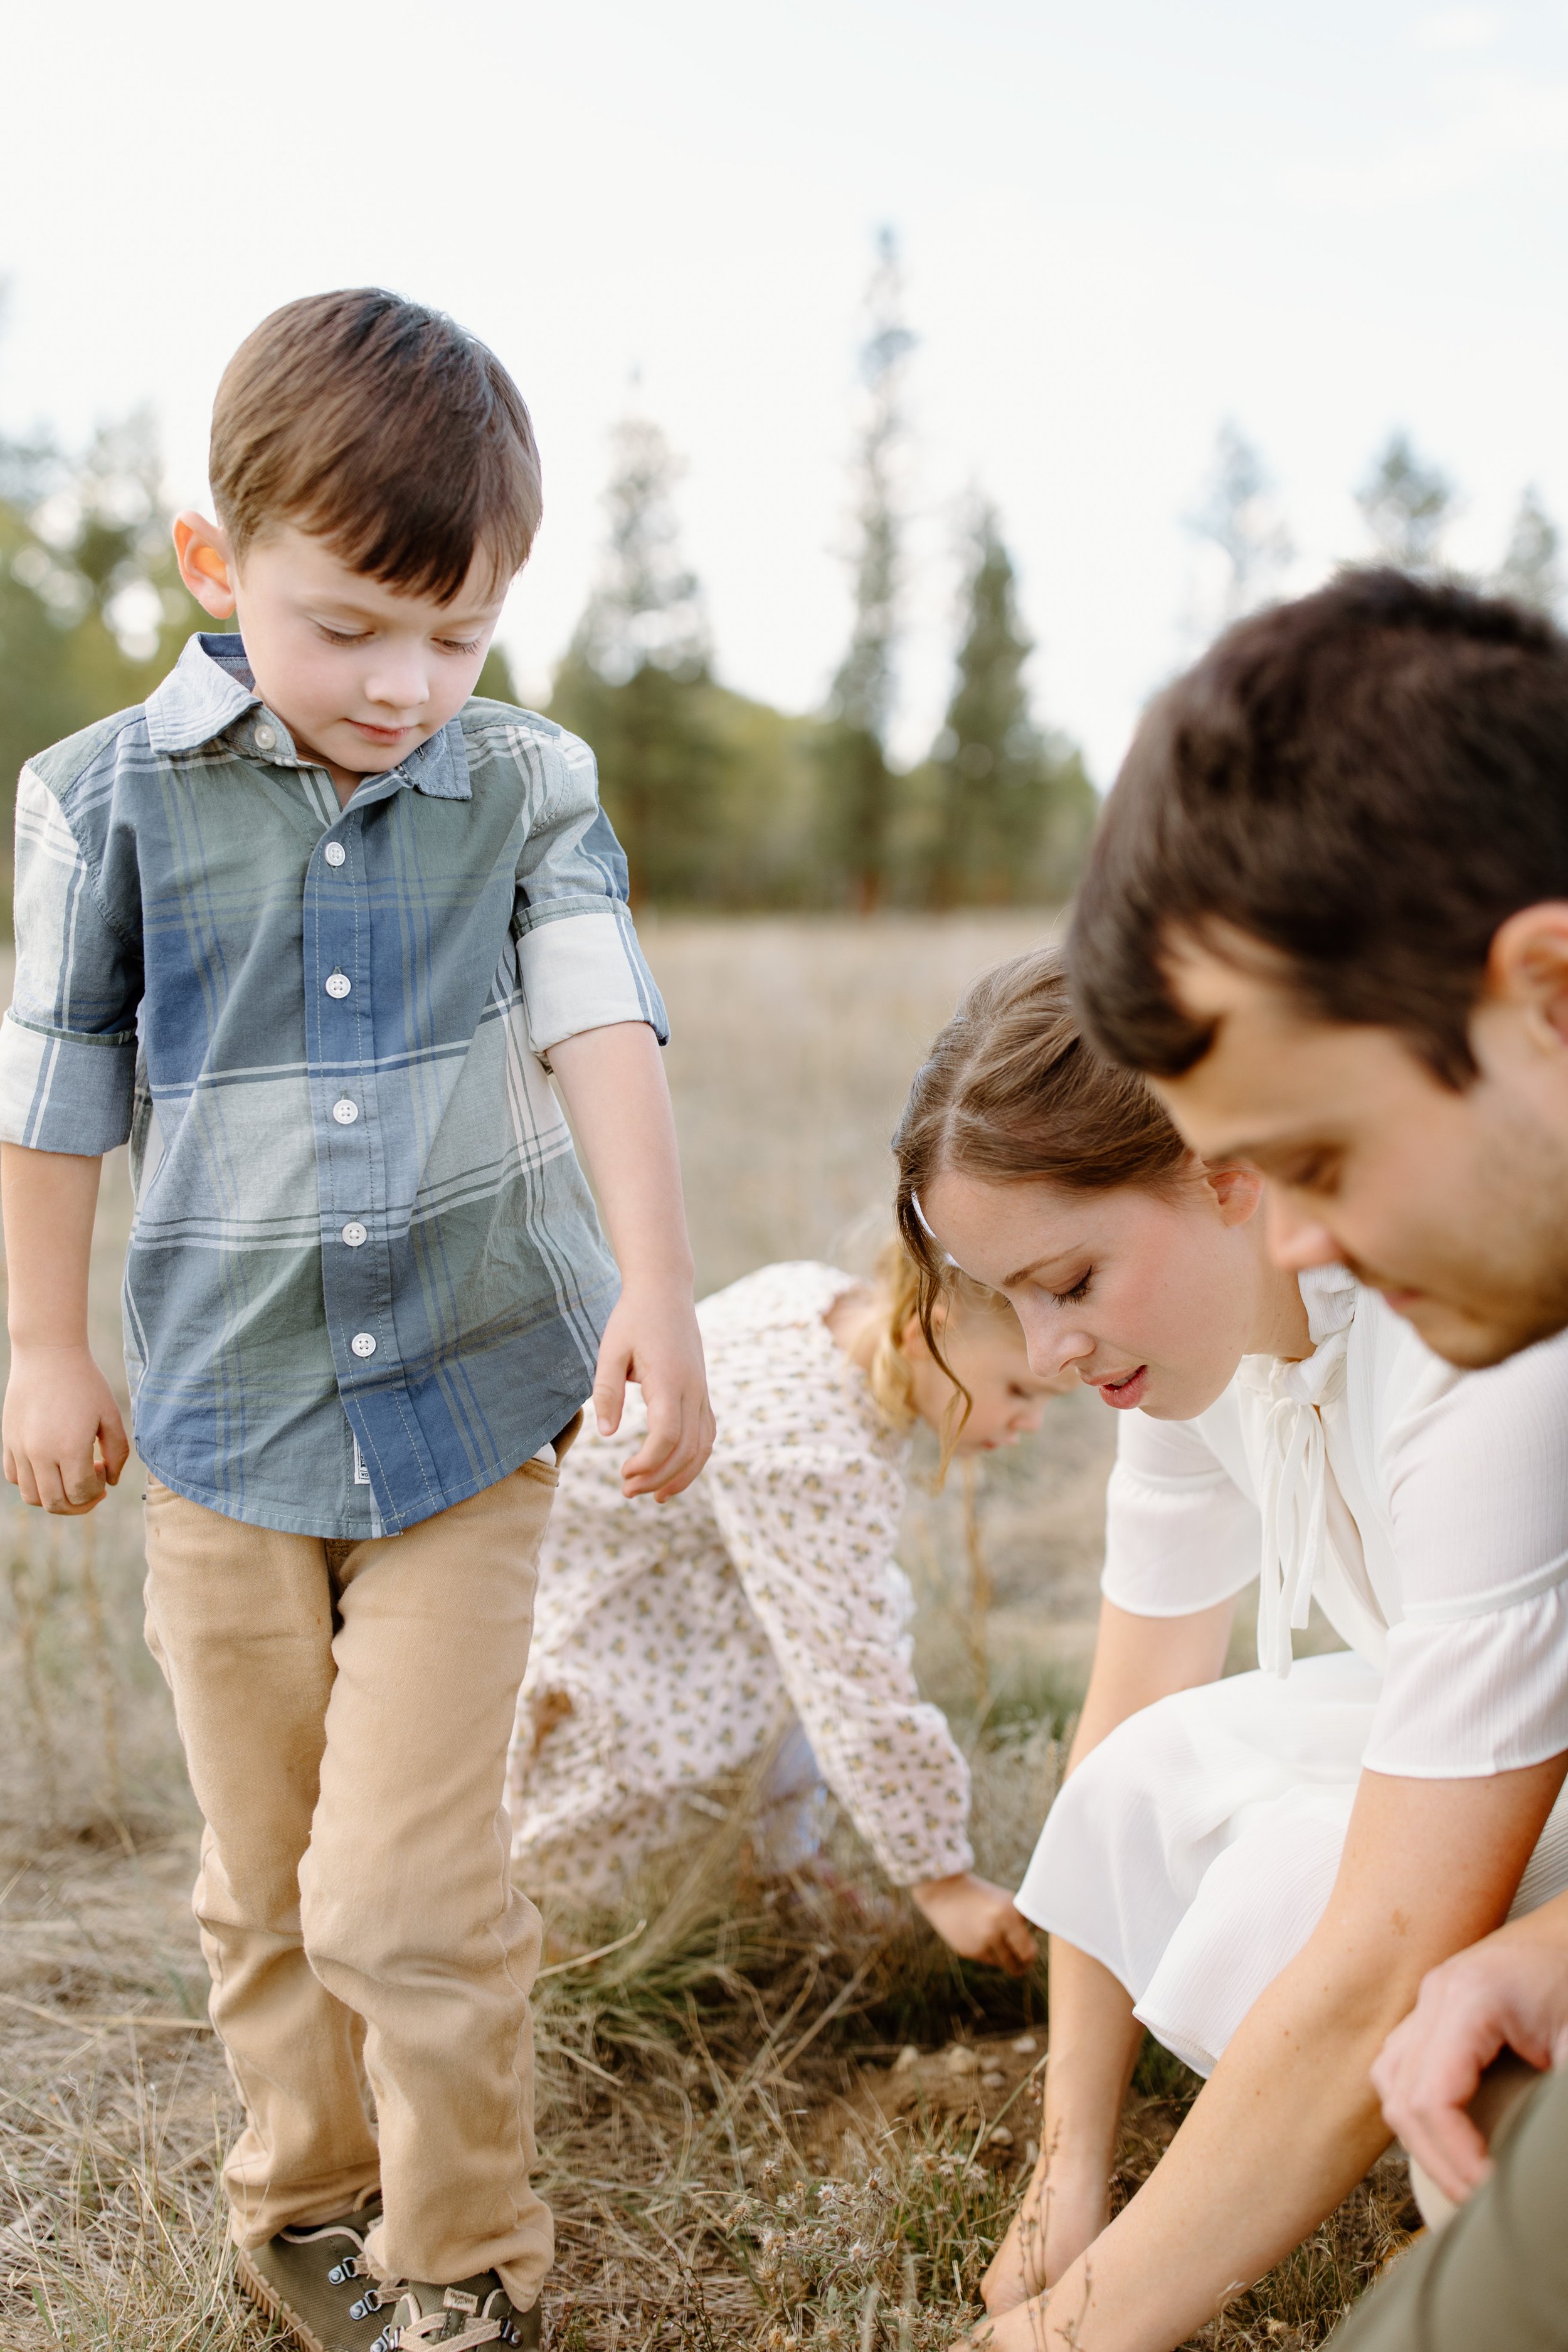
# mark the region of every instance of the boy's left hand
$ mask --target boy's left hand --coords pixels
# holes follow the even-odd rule
[[[551,1065],[591,1174],[623,1280],[621,1296],[605,1328],[597,1360],[592,1401],[599,1433],[609,1437],[619,1428],[627,1381],[639,1384],[647,1413],[647,1436],[622,1467],[623,1489],[628,1499],[651,1493],[661,1502],[682,1491],[698,1475],[711,1451],[716,1429],[707,1396],[703,1353],[692,1295],[692,1261],[682,1207],[679,1165],[669,1099],[653,1030],[634,1020],[579,1033],[551,1045]]]
[[[647,1414],[647,1433],[642,1444],[622,1466],[623,1492],[630,1499],[650,1493],[661,1503],[688,1487],[706,1464],[714,1444],[715,1424],[707,1392],[704,1357],[690,1290],[627,1283],[610,1318],[598,1353],[592,1401],[599,1434],[610,1437],[619,1427],[628,1380],[639,1385]]]

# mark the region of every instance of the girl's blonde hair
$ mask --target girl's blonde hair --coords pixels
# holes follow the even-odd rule
[[[875,1265],[875,1306],[876,1340],[867,1376],[877,1407],[894,1430],[907,1431],[916,1419],[911,1366],[903,1342],[911,1320],[927,1330],[929,1345],[931,1326],[957,1313],[986,1315],[1016,1322],[1013,1307],[1005,1297],[948,1264],[942,1279],[929,1301],[923,1297],[923,1272],[897,1234],[884,1243]],[[955,1405],[962,1400],[962,1415],[947,1444],[954,1443],[972,1403],[967,1392],[938,1353],[937,1360],[955,1388]]]

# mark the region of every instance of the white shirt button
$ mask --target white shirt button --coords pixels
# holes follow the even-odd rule
[[[343,845],[336,841],[330,841],[325,846],[323,853],[326,862],[334,868],[342,866],[345,863],[347,854]]]
[[[265,752],[269,751],[275,747],[278,740],[275,730],[269,725],[263,723],[256,727],[254,739],[258,749]]]
[[[363,1331],[354,1334],[350,1343],[353,1353],[358,1358],[369,1358],[376,1352],[377,1342],[374,1335]]]
[[[353,1124],[359,1118],[359,1107],[351,1099],[343,1097],[333,1104],[331,1115],[337,1123],[344,1127]]]
[[[334,971],[326,978],[324,984],[325,992],[332,999],[339,1000],[344,998],[351,992],[352,983],[348,976],[341,971]]]
[[[368,1238],[368,1230],[361,1221],[353,1220],[345,1224],[342,1230],[342,1240],[348,1247],[356,1249],[364,1244]]]

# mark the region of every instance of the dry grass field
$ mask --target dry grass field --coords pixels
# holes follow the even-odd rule
[[[1046,2037],[1044,1978],[1021,1988],[952,1963],[844,1838],[838,1883],[783,1898],[749,1882],[738,1819],[623,1921],[556,1923],[540,2000],[544,2188],[559,2216],[560,2256],[545,2302],[551,2352],[938,2351],[976,2316],[975,2285],[1032,2152]],[[195,1833],[167,1702],[139,1635],[140,1483],[133,1465],[118,1494],[89,1521],[64,1526],[0,1507],[0,2351],[238,2352],[270,2339],[230,2289],[215,2178],[235,2103],[204,2015],[205,1979],[187,1905]],[[1037,936],[1028,920],[654,922],[645,935],[677,1028],[670,1055],[702,1287],[710,1288],[770,1258],[814,1254],[864,1265],[885,1225],[890,1129],[919,1053],[972,973]],[[1020,1868],[1054,1788],[1091,1625],[1110,1416],[1085,1395],[1054,1406],[1037,1444],[942,1496],[918,1489],[902,1546],[920,1599],[920,1671],[973,1749],[982,1865],[999,1876]],[[1403,2170],[1386,2163],[1310,2244],[1195,2341],[1218,2348],[1314,2347],[1401,2235]],[[1168,2140],[1194,2084],[1152,2049],[1128,2109],[1119,2180],[1130,2192]],[[110,1170],[94,1272],[93,1322],[102,1361],[118,1363],[117,1272],[131,1213],[123,1169]],[[625,1936],[619,1950],[584,1962],[574,1955]]]

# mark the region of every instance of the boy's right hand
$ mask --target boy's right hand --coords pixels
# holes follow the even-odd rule
[[[14,1345],[0,1429],[5,1479],[17,1486],[23,1501],[58,1516],[79,1516],[93,1509],[121,1474],[131,1451],[121,1415],[107,1381],[85,1345]]]

